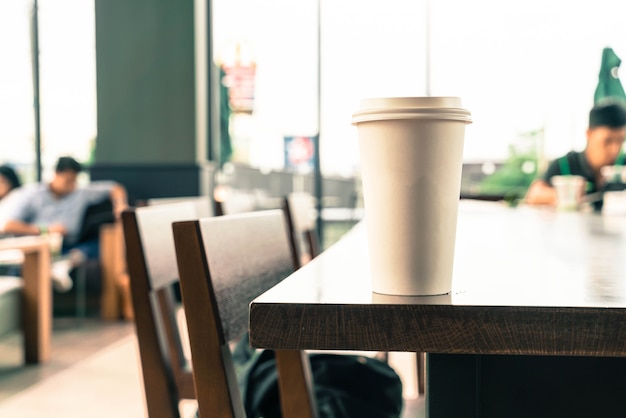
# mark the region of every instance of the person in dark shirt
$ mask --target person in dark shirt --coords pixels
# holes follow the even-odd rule
[[[582,176],[586,182],[584,192],[588,195],[602,193],[605,183],[601,171],[602,167],[617,164],[624,164],[624,156],[622,148],[626,135],[626,109],[620,102],[609,100],[596,104],[590,111],[587,133],[587,144],[583,152],[571,151],[565,155],[551,162],[543,176],[532,183],[526,195],[526,204],[556,206],[557,195],[552,182],[553,177],[559,175],[575,175]],[[594,209],[599,210],[602,205],[601,196],[595,199]]]

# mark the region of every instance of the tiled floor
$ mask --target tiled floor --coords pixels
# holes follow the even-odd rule
[[[77,362],[72,366],[45,379],[12,396],[0,403],[0,416],[31,418],[46,416],[53,417],[92,417],[97,418],[122,417],[135,418],[145,416],[142,400],[139,371],[132,361],[122,362],[118,359],[130,359],[136,355],[133,337],[128,336],[85,359]]]
[[[0,337],[0,417],[39,418],[101,418],[140,418],[146,416],[134,326],[131,322],[104,322],[97,318],[87,318],[80,322],[74,318],[54,318],[51,360],[45,364],[25,366],[22,361],[21,335],[16,333]],[[411,353],[392,353],[390,361],[403,378],[408,398],[404,418],[421,418],[425,416],[424,397],[414,399],[415,381],[411,371],[415,369]],[[325,231],[323,243],[324,249],[341,237],[353,223],[347,222],[334,222]],[[195,417],[195,401],[185,401],[180,405],[183,418]]]
[[[95,318],[87,318],[80,322],[73,318],[54,318],[53,325],[51,360],[44,364],[24,366],[21,342],[21,335],[17,333],[3,336],[0,340],[0,402],[40,381],[51,377],[85,359],[113,343],[134,333],[133,324],[126,322],[103,322]]]
[[[21,359],[21,337],[17,334],[0,337],[0,417],[41,418],[53,417],[74,418],[110,418],[135,418],[146,417],[136,343],[133,324],[126,322],[103,322],[97,319],[87,319],[79,326],[73,318],[56,318],[54,324],[52,358],[47,364],[38,366],[23,366]],[[408,400],[405,417],[420,418],[425,416],[423,398]],[[403,353],[393,360],[399,370],[409,370],[411,356]],[[195,417],[195,405],[193,401],[187,401],[180,406],[184,418]],[[410,394],[413,382],[407,381]]]
[[[22,361],[21,338],[17,333],[0,338],[0,417],[40,418],[45,417],[82,418],[86,417],[103,418],[137,418],[146,416],[136,342],[133,324],[126,322],[103,322],[98,319],[87,319],[79,326],[73,318],[57,318],[54,322],[53,343],[51,360],[43,365],[23,366]],[[195,404],[188,402],[181,406],[184,417],[195,416]]]

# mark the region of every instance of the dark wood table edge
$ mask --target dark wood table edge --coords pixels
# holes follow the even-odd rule
[[[382,304],[336,304],[274,303],[253,301],[250,306],[249,330],[251,345],[258,348],[286,349],[393,351],[462,354],[499,354],[622,357],[626,355],[626,308],[565,307],[471,306],[406,304],[400,307]],[[386,320],[374,320],[374,316]]]

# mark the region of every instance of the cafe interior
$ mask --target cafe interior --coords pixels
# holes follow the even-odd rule
[[[4,171],[0,170],[0,417],[343,417],[622,417],[626,361],[626,96],[620,80],[620,57],[626,56],[626,43],[619,5],[609,0],[507,4],[493,0],[290,1],[218,0],[18,0],[0,4],[1,50],[6,62],[0,76],[0,166],[12,168],[22,184],[2,196]],[[38,223],[35,234],[7,231],[12,210],[25,188],[54,181],[56,160],[64,155],[80,161],[77,189],[111,181],[124,189],[121,211],[112,195],[86,205],[78,222],[81,238],[98,243],[97,257],[74,259],[61,249],[63,237]],[[55,267],[72,260],[68,285],[60,287]]]

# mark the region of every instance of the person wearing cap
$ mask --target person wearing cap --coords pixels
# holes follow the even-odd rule
[[[564,176],[573,175],[582,176],[586,182],[584,190],[585,194],[599,196],[593,202],[594,210],[600,210],[602,206],[601,194],[604,188],[605,184],[601,171],[603,167],[618,164],[624,164],[624,155],[622,149],[626,134],[626,108],[619,102],[611,100],[605,100],[595,105],[589,112],[589,119],[587,133],[587,143],[583,152],[571,151],[565,155],[551,162],[542,177],[534,181],[529,188],[525,199],[526,203],[532,205],[548,205],[555,206],[557,202],[557,195],[552,181],[555,176]]]
[[[77,184],[77,178],[82,169],[81,164],[72,157],[59,157],[52,181],[25,185],[12,193],[5,209],[4,233],[20,235],[44,235],[57,233],[63,236],[62,254],[70,255],[66,264],[53,265],[53,279],[57,279],[56,284],[63,283],[60,287],[67,291],[71,288],[70,269],[76,264],[86,259],[96,259],[99,255],[99,244],[97,239],[85,242],[78,243],[83,218],[86,210],[90,205],[101,202],[109,196],[111,200],[116,218],[127,206],[127,194],[124,186],[112,181],[95,181],[79,188]]]

